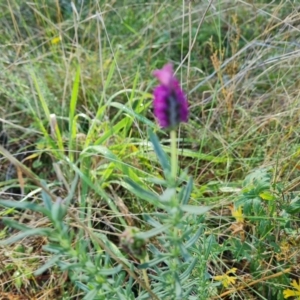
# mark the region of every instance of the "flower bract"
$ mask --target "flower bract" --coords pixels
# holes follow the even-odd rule
[[[154,70],[153,75],[160,81],[160,85],[155,88],[154,93],[154,99],[153,103],[154,109],[154,114],[158,121],[159,125],[163,128],[174,128],[179,125],[180,122],[188,122],[188,104],[187,99],[178,81],[174,75],[173,68],[172,64],[168,63],[162,69]]]

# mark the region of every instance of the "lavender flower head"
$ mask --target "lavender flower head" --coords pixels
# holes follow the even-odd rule
[[[169,64],[164,65],[162,69],[153,71],[153,75],[160,81],[160,85],[155,88],[154,93],[154,99],[153,103],[154,109],[154,114],[158,121],[159,125],[163,128],[170,128],[172,129],[179,125],[180,122],[188,122],[188,103],[185,95],[183,91],[180,86],[178,81],[174,75],[172,63],[167,63]]]

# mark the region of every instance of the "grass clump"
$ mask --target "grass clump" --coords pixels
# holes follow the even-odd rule
[[[1,4],[0,33],[2,56],[0,61],[1,175],[1,242],[1,295],[15,299],[147,299],[282,299],[299,297],[299,194],[299,148],[298,135],[299,101],[298,57],[299,13],[292,1],[211,1],[206,3],[170,1],[35,1],[28,3],[14,0]],[[170,146],[172,138],[157,126],[152,113],[153,71],[167,62],[172,62],[182,87],[188,93],[190,121],[180,127],[176,141],[179,172],[175,181],[169,159],[175,149]]]

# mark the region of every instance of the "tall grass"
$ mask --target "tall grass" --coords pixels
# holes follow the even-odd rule
[[[280,299],[299,296],[298,246],[299,206],[299,145],[298,138],[299,98],[298,59],[299,13],[293,1],[128,1],[34,1],[28,2],[13,0],[0,4],[0,38],[2,55],[0,61],[0,115],[3,129],[0,134],[1,170],[1,248],[1,292],[6,296],[46,299],[213,299]],[[188,94],[190,109],[190,122],[181,126],[176,140],[180,175],[177,189],[169,189],[161,154],[167,162],[171,151],[169,135],[157,126],[152,113],[152,92],[155,82],[150,73],[169,61],[173,63],[183,88]],[[177,193],[185,200],[178,216],[165,201]]]

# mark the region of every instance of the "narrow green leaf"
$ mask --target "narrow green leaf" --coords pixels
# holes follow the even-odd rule
[[[98,293],[96,289],[94,289],[90,291],[84,296],[83,300],[91,300],[95,299]]]
[[[160,233],[164,232],[172,226],[169,224],[167,225],[163,225],[159,227],[154,228],[146,232],[140,232],[135,235],[137,238],[144,239],[144,240],[149,239],[160,234]]]
[[[182,204],[186,205],[188,202],[190,198],[191,193],[193,188],[193,179],[194,178],[190,177],[187,184],[181,191],[179,195],[180,199]]]
[[[56,264],[56,262],[60,260],[62,258],[59,256],[55,256],[53,257],[49,260],[42,266],[35,271],[34,272],[33,274],[36,276],[38,276],[45,272],[45,271],[49,269]]]
[[[233,161],[233,159],[229,157],[223,156],[218,156],[208,155],[204,153],[202,153],[198,151],[194,151],[189,149],[183,149],[180,149],[180,155],[184,157],[194,158],[198,158],[196,159],[207,161],[215,163],[225,163]],[[171,148],[167,146],[162,146],[162,148],[166,153],[170,153],[171,152]]]
[[[180,242],[179,246],[181,254],[182,257],[185,262],[186,262],[191,260],[191,256],[188,251],[186,247],[181,243]]]
[[[96,131],[99,130],[99,125],[98,120],[100,120],[102,119],[104,114],[105,114],[106,106],[103,104],[105,95],[105,91],[103,89],[102,94],[102,95],[99,102],[98,98],[94,97],[95,99],[94,98],[95,103],[98,103],[98,108],[96,114],[96,115],[93,120],[94,121],[90,120],[88,122],[90,125],[86,136],[85,143],[83,147],[84,149],[90,145],[92,142],[94,145],[94,136],[96,136]]]
[[[122,265],[119,264],[119,265],[113,268],[107,269],[101,268],[101,270],[99,270],[99,274],[106,276],[110,276],[114,275],[118,273],[122,270]]]
[[[195,243],[199,238],[203,231],[203,230],[202,226],[200,226],[195,235],[191,238],[185,243],[185,248],[187,249],[194,245]]]
[[[68,150],[70,162],[73,162],[74,154],[73,150],[74,148],[74,140],[76,136],[76,126],[77,128],[76,122],[76,118],[74,118],[76,111],[77,102],[79,89],[81,71],[80,70],[80,66],[78,63],[77,70],[75,76],[71,97],[69,112],[69,152]]]
[[[29,236],[37,236],[35,235],[43,236],[47,236],[51,233],[51,229],[45,228],[34,228],[18,234],[7,239],[3,240],[0,241],[0,245],[6,245],[14,243],[20,240]]]
[[[114,162],[116,162],[118,161],[118,157],[111,151],[106,147],[105,146],[98,145],[94,146],[90,146],[85,149],[82,153],[82,154],[86,154],[94,157],[95,153],[100,154],[101,154],[106,158]]]
[[[139,269],[147,269],[151,267],[155,266],[162,262],[165,262],[166,260],[166,258],[164,254],[163,256],[157,257],[156,257],[153,259],[145,263],[141,264],[136,267]]]
[[[188,279],[190,275],[197,263],[199,259],[198,257],[195,257],[192,261],[189,266],[180,276],[180,280],[184,281],[184,280]]]
[[[61,245],[55,244],[49,243],[51,244],[48,244],[44,246],[43,245],[43,250],[49,252],[56,254],[59,254],[63,252],[64,250],[64,249]],[[53,241],[53,237],[52,240],[51,238],[52,242],[55,242],[57,241]]]
[[[124,179],[128,186],[127,190],[128,189],[132,192],[137,196],[142,199],[157,207],[159,207],[163,208],[163,206],[160,202],[160,201],[159,197],[155,194],[142,188],[142,187],[135,182],[128,178],[126,178]]]
[[[8,207],[25,210],[26,209],[28,209],[34,211],[39,212],[49,217],[50,215],[49,211],[45,208],[40,205],[30,202],[22,201],[4,200],[0,200],[0,205],[5,206],[3,207]]]
[[[78,187],[79,176],[76,172],[75,175],[75,176],[72,182],[70,190],[67,196],[64,200],[64,204],[68,207],[73,199],[74,199],[74,196],[76,192],[76,190]]]
[[[123,119],[114,125],[111,129],[106,131],[92,144],[96,145],[94,146],[101,145],[108,139],[112,136],[115,135],[121,131],[126,125],[126,120],[124,117]],[[87,147],[86,145],[85,149]]]
[[[155,219],[150,216],[146,214],[144,217],[145,221],[152,226],[157,228],[162,226],[162,224]]]
[[[215,236],[212,234],[208,236],[205,240],[205,246],[203,250],[204,250],[204,253],[203,253],[205,257],[205,259],[209,259],[208,258],[211,254],[214,248],[217,244],[219,244],[216,240]]]
[[[149,120],[145,117],[139,114],[138,114],[131,109],[124,105],[120,103],[116,102],[113,102],[109,105],[115,107],[121,110],[122,110],[132,117],[138,120],[152,128],[156,128],[156,124]]]
[[[202,206],[186,205],[182,205],[180,206],[183,211],[191,214],[201,215],[205,213],[211,209],[211,207],[206,206]]]
[[[180,280],[178,275],[177,272],[173,275],[175,278],[175,289],[176,299],[182,299],[182,289]]]
[[[171,201],[171,200],[176,194],[176,189],[174,188],[167,188],[163,193],[163,194],[159,196],[160,200],[163,202],[167,202]]]
[[[128,104],[132,109],[134,111],[138,114],[138,112],[135,108],[134,105],[135,105],[134,101],[134,97],[138,80],[139,76],[139,72],[137,71],[134,79],[133,82],[131,93],[129,99]],[[129,135],[130,130],[132,130],[133,117],[126,117],[126,127],[124,128],[123,135],[124,138],[128,137]]]
[[[80,289],[85,292],[88,293],[94,291],[96,290],[92,290],[92,291],[88,288],[88,286],[79,281],[75,281],[75,285]],[[89,300],[89,298],[83,298],[83,300]],[[91,300],[93,299],[92,297]],[[81,279],[82,281],[82,278]]]
[[[16,230],[23,231],[30,230],[31,228],[20,223],[12,219],[12,218],[5,217],[1,219],[3,223],[7,226],[11,228],[18,229]]]
[[[123,292],[121,289],[121,292],[117,291],[118,299],[119,300],[125,300],[132,299],[127,296],[128,294],[128,290],[127,293],[126,297],[125,295],[124,297]],[[130,285],[128,286],[132,288],[132,285]],[[129,292],[131,294],[134,292]],[[139,292],[139,296],[141,296],[141,295]]]
[[[47,210],[51,211],[52,203],[51,197],[43,190],[42,189],[42,194],[41,194],[43,202]],[[45,181],[40,182],[45,186],[46,186],[46,185]]]
[[[114,54],[114,59],[113,59],[111,64],[110,65],[109,71],[106,77],[105,78],[105,83],[104,90],[106,90],[109,86],[110,88],[111,81],[113,77],[115,71],[116,65],[116,63],[118,59],[119,51],[117,50]]]
[[[63,204],[59,202],[55,202],[52,206],[51,213],[52,218],[54,222],[62,222],[62,221],[65,216],[67,212],[67,207]]]
[[[32,70],[31,73],[31,77],[38,95],[38,98],[40,102],[44,112],[49,123],[51,123],[51,116],[46,99],[44,97],[39,84],[36,76],[34,72]],[[36,115],[36,111],[34,109],[33,112],[34,116],[35,114],[35,118],[41,129],[45,137],[49,137],[48,133],[43,123],[40,115]],[[62,138],[60,133],[59,128],[55,128],[57,140],[58,147],[62,154],[64,150]],[[55,152],[58,153],[59,151]]]
[[[169,176],[171,173],[171,168],[169,158],[164,151],[156,135],[149,129],[148,132],[150,140],[153,146],[155,152],[158,158],[165,175],[166,178],[169,178]]]
[[[30,71],[33,82],[38,95],[38,97],[41,103],[42,107],[48,121],[49,120],[50,122],[50,112],[46,101],[43,95],[41,90],[36,76],[34,72],[32,70],[31,73]]]

